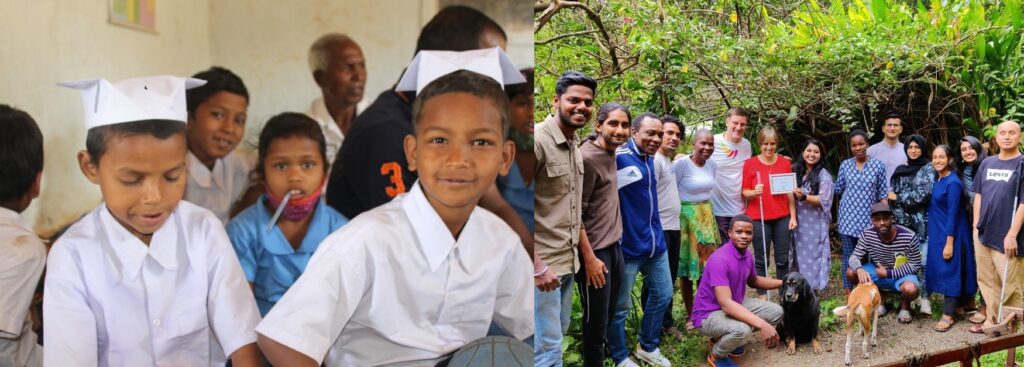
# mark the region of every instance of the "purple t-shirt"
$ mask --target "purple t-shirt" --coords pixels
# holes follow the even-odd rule
[[[714,286],[729,286],[732,298],[736,303],[742,303],[748,282],[756,280],[756,276],[753,254],[748,250],[744,250],[743,254],[739,253],[731,241],[728,241],[712,254],[707,262],[705,269],[700,281],[694,301],[691,320],[696,328],[700,328],[703,321],[711,313],[721,309],[714,294]]]

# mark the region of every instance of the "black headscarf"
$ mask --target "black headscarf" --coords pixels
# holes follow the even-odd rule
[[[913,134],[904,139],[904,149],[906,154],[911,142],[916,143],[919,147],[922,153],[917,159],[909,159],[909,154],[907,163],[896,168],[892,176],[893,181],[898,177],[916,175],[920,168],[931,162],[927,157],[925,146],[925,141],[924,137],[918,134]]]
[[[961,139],[961,143],[964,142],[968,142],[972,149],[975,150],[977,158],[973,163],[969,164],[963,161],[961,156],[962,165],[966,168],[968,166],[972,167],[972,175],[976,174],[981,162],[987,157],[987,153],[978,139],[972,136],[966,136]]]

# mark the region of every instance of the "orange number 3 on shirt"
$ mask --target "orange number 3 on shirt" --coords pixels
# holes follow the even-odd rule
[[[390,197],[396,197],[397,195],[405,192],[405,186],[402,177],[402,172],[401,168],[397,162],[387,162],[383,164],[382,163],[380,171],[383,176],[389,177],[391,185],[386,187],[385,188],[386,194]]]

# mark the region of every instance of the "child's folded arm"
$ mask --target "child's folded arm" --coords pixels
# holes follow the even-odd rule
[[[60,366],[95,366],[98,361],[97,334],[95,317],[87,302],[83,274],[70,253],[65,247],[57,245],[49,254],[48,271],[45,283],[43,310],[45,322],[44,327],[44,359],[47,365]]]

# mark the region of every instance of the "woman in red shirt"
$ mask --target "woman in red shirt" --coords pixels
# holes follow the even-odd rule
[[[760,154],[745,161],[743,169],[742,194],[747,203],[746,214],[754,220],[754,240],[751,244],[755,252],[756,269],[759,276],[766,276],[765,251],[770,245],[773,249],[776,266],[776,279],[783,279],[789,271],[791,245],[791,231],[797,227],[795,198],[792,192],[771,195],[770,177],[775,174],[792,173],[790,160],[777,154],[779,136],[773,127],[767,126],[758,131],[757,140],[760,147]],[[765,298],[765,291],[758,289],[758,297]]]

